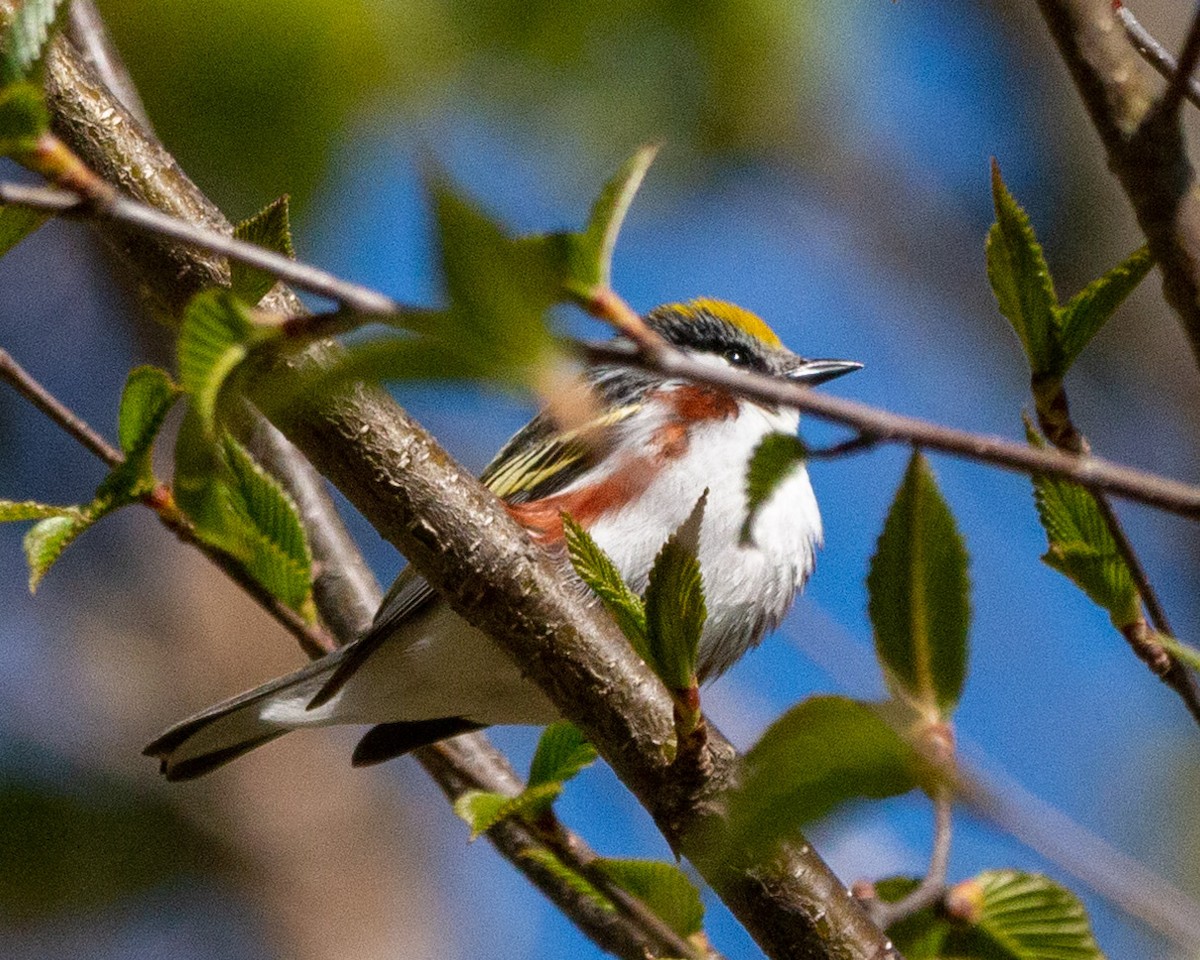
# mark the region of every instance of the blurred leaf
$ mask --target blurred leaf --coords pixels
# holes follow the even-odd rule
[[[227,856],[169,804],[136,794],[115,782],[96,782],[72,773],[69,780],[76,785],[85,778],[79,795],[65,794],[37,786],[9,781],[0,786],[0,850],[4,850],[4,868],[0,873],[0,926],[37,923],[57,917],[76,919],[133,893],[151,889],[184,872],[209,871],[222,867]]]
[[[535,816],[547,809],[562,790],[561,783],[546,783],[535,787],[528,787],[515,797],[484,791],[469,791],[461,795],[453,805],[455,813],[471,827],[470,839],[474,840],[501,821],[510,817],[528,817]]]
[[[58,13],[65,7],[64,0],[24,0],[17,5],[16,12],[8,29],[0,40],[0,82],[11,83],[24,79],[42,58]]]
[[[206,433],[215,436],[219,395],[228,378],[249,353],[250,345],[266,336],[255,330],[246,306],[227,290],[212,289],[197,294],[185,309],[177,346],[180,382],[190,395],[192,404]]]
[[[687,690],[696,683],[699,642],[707,616],[701,572],[698,557],[700,531],[708,494],[707,489],[697,502],[688,518],[668,539],[659,552],[650,571],[644,601],[647,632],[648,663],[670,691]]]
[[[609,899],[581,874],[563,864],[549,849],[542,847],[531,847],[521,853],[521,857],[536,862],[553,875],[561,882],[576,892],[586,897],[599,907],[606,910],[615,910],[615,907]]]
[[[989,230],[986,246],[988,276],[1000,309],[1022,341],[1034,375],[1049,373],[1059,368],[1062,361],[1054,320],[1058,302],[1047,263],[1028,216],[1008,190],[1001,176],[998,164],[992,160],[992,189],[997,220]]]
[[[29,589],[34,592],[42,579],[69,544],[92,524],[97,518],[87,511],[81,510],[76,513],[48,517],[38,522],[27,532],[23,544],[30,572]]]
[[[1200,650],[1175,638],[1165,634],[1157,633],[1154,638],[1170,653],[1187,666],[1193,670],[1200,671]]]
[[[534,385],[557,349],[546,323],[545,312],[562,297],[554,265],[543,248],[515,241],[496,223],[439,178],[431,183],[441,268],[449,303],[440,323],[430,326],[430,336],[445,343],[475,366],[477,378],[513,385]]]
[[[936,709],[944,716],[952,711],[961,693],[967,664],[967,635],[970,621],[968,559],[961,536],[924,457],[914,452],[887,518],[867,578],[869,598],[868,609],[875,636],[877,653],[892,687],[923,707]]]
[[[291,259],[295,258],[290,226],[289,197],[284,194],[253,216],[239,223],[234,229],[235,238],[264,247]],[[256,305],[275,286],[276,278],[269,273],[236,261],[230,261],[231,290],[236,297],[249,304]]]
[[[232,509],[230,489],[223,479],[225,468],[221,451],[214,439],[210,437],[194,407],[189,407],[182,420],[174,448],[173,492],[178,506],[194,525],[198,536],[204,541],[236,556],[244,555],[242,545],[230,523]]]
[[[881,716],[876,705],[835,696],[817,696],[804,701],[778,719],[744,757],[740,786],[731,794],[728,803],[730,833],[735,855],[755,858],[770,851],[778,842],[794,835],[806,824],[849,802],[862,799],[878,799],[908,792],[918,786],[918,754]]]
[[[55,506],[32,501],[17,502],[5,500],[0,500],[0,522],[15,522],[56,517],[73,517],[82,518],[82,510],[76,506]]]
[[[594,762],[598,755],[595,749],[584,737],[581,731],[567,720],[561,720],[547,726],[540,738],[531,764],[528,785],[533,788],[547,783],[561,784],[577,775],[580,771]]]
[[[225,437],[225,455],[232,474],[230,503],[238,524],[238,531],[248,544],[244,561],[247,570],[269,593],[293,609],[304,612],[311,593],[311,556],[305,531],[295,504],[276,479],[256,463],[247,451],[231,437]]]
[[[888,928],[889,937],[908,960],[1101,960],[1104,956],[1092,935],[1083,906],[1073,894],[1043,876],[1010,870],[988,871],[951,889],[949,897],[967,916],[951,919],[931,906]],[[893,902],[900,899],[917,885],[907,878],[893,878],[875,884],[880,898]]]
[[[40,90],[30,83],[15,83],[0,89],[0,157],[20,155],[34,149],[37,140],[49,127],[49,115]]]
[[[1142,246],[1122,262],[1094,281],[1077,294],[1059,311],[1058,316],[1063,357],[1061,367],[1053,372],[1060,376],[1064,375],[1092,339],[1129,295],[1141,282],[1155,263],[1147,246]]]
[[[642,600],[628,586],[611,560],[582,527],[565,513],[562,514],[564,535],[569,557],[578,576],[596,593],[643,661],[649,659],[645,610]]]
[[[1041,559],[1049,566],[1067,576],[1099,606],[1107,611],[1114,625],[1121,630],[1141,617],[1140,598],[1130,572],[1094,496],[1084,488],[1064,480],[1034,475],[1032,481],[1036,508],[1047,537],[1049,550]],[[1031,445],[1044,447],[1044,443],[1028,422],[1025,429]]]
[[[613,883],[642,902],[668,926],[685,939],[701,931],[703,923],[704,908],[699,892],[682,870],[672,864],[651,860],[599,858],[595,863],[595,868],[602,873]]]
[[[0,257],[4,256],[20,243],[24,239],[43,225],[50,218],[47,213],[17,206],[0,204]]]
[[[743,545],[749,545],[752,540],[751,531],[759,510],[767,501],[778,486],[806,456],[807,448],[799,437],[782,433],[773,433],[765,437],[755,450],[750,461],[746,477],[747,516],[743,524],[740,537]]]

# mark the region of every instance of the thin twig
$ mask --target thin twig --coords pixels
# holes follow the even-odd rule
[[[333,640],[324,630],[309,623],[258,584],[234,559],[200,540],[191,524],[179,513],[168,490],[161,487],[142,498],[141,502],[152,509],[164,525],[183,541],[199,548],[266,611],[292,633],[306,650],[315,655],[323,655],[334,648]],[[123,455],[79,417],[56,398],[5,351],[0,350],[0,377],[81,445],[111,468],[119,467],[124,461]]]
[[[372,315],[387,315],[407,311],[405,305],[371,289],[343,280],[321,269],[295,261],[275,252],[193,224],[166,214],[139,202],[118,196],[102,204],[92,203],[69,190],[0,182],[0,202],[42,210],[62,215],[115,221],[256,267],[296,287],[340,303],[357,312]]]
[[[641,355],[633,345],[614,341],[585,344],[582,349],[591,361],[630,364],[718,386],[744,397],[790,406],[820,418],[852,427],[875,442],[911,444],[1029,474],[1043,474],[1069,480],[1093,491],[1100,490],[1193,519],[1200,519],[1200,488],[1098,458],[1075,456],[1050,448],[1034,448],[996,437],[978,434],[887,411],[815,391],[787,381],[749,371],[706,364],[678,350],[667,350],[652,358]]]
[[[1136,18],[1130,9],[1119,0],[1114,0],[1113,5],[1114,12],[1131,43],[1140,55],[1161,75],[1172,82],[1179,75],[1178,64],[1174,57]],[[1193,77],[1188,77],[1186,81],[1185,96],[1195,106],[1200,107],[1200,82]]]
[[[932,854],[927,872],[916,888],[900,900],[890,903],[878,900],[869,901],[871,914],[876,923],[885,929],[895,923],[939,902],[945,893],[952,837],[953,813],[952,790],[947,786],[942,786],[933,800],[934,814],[934,834]]]
[[[1184,99],[1188,94],[1197,65],[1200,60],[1200,5],[1197,5],[1174,74],[1169,78],[1167,87],[1155,107],[1155,112],[1168,115],[1178,112]],[[1116,15],[1121,16],[1119,7]]]
[[[999,438],[951,428],[812,391],[796,384],[746,370],[717,368],[697,361],[677,349],[656,345],[648,354],[631,343],[585,344],[584,351],[593,360],[630,363],[722,387],[739,395],[791,406],[822,418],[852,426],[864,436],[862,443],[885,442],[913,444],[1022,472],[1064,477],[1094,491],[1100,490],[1194,519],[1200,519],[1200,488],[1093,457],[1073,457],[1054,450],[1032,448]],[[102,206],[86,203],[69,191],[0,182],[0,201],[38,209],[117,221],[253,265],[301,288],[338,301],[357,313],[378,316],[426,311],[404,305],[370,289],[338,279],[327,272],[169,216],[132,200],[118,198]]]

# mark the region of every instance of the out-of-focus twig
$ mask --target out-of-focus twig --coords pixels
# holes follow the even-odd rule
[[[100,14],[92,0],[71,0],[68,23],[69,36],[84,58],[111,93],[122,105],[148,132],[154,130],[137,89],[113,44]]]
[[[1127,36],[1137,51],[1160,75],[1172,81],[1179,75],[1178,63],[1173,55],[1139,22],[1131,10],[1120,0],[1113,0],[1113,9]],[[1200,82],[1193,77],[1187,77],[1185,94],[1192,104],[1200,108]]]

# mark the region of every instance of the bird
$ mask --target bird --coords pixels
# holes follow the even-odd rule
[[[703,683],[722,674],[779,623],[812,573],[823,536],[818,503],[802,463],[772,491],[747,528],[746,470],[758,445],[772,433],[796,434],[799,411],[736,396],[721,388],[610,360],[593,363],[583,371],[595,401],[588,422],[563,427],[549,410],[541,412],[504,445],[480,478],[535,541],[557,556],[565,557],[564,512],[591,535],[635,592],[644,590],[655,557],[668,537],[702,504],[698,555],[708,616],[699,643],[698,678]],[[294,729],[341,724],[371,725],[350,758],[354,767],[378,763],[442,739],[497,724],[548,724],[560,717],[550,700],[497,645],[453,612],[426,580],[408,566],[385,595],[372,624],[360,638],[310,664],[176,723],[145,748],[169,781],[196,778]],[[647,326],[669,343],[710,364],[753,371],[812,387],[862,367],[855,361],[804,358],[788,349],[760,316],[728,302],[706,298],[658,306],[643,317]]]

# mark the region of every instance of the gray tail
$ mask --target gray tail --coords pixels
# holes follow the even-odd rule
[[[308,703],[336,668],[341,654],[335,653],[292,673],[209,708],[172,726],[146,747],[143,754],[160,759],[161,771],[169,781],[186,780],[202,776],[253,749],[299,727],[321,725],[328,722],[329,708],[308,711]]]

